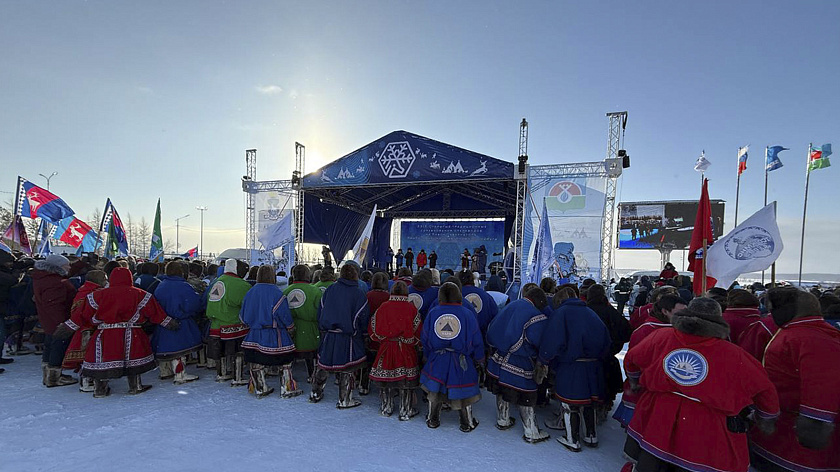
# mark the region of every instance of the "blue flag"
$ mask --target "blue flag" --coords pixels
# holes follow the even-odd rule
[[[535,246],[534,257],[531,268],[530,281],[534,283],[539,284],[543,276],[543,272],[550,268],[554,258],[553,245],[549,219],[544,198],[543,203],[543,207],[539,230]]]
[[[21,198],[20,204],[19,215],[33,219],[40,218],[50,223],[55,224],[59,221],[67,217],[74,215],[74,211],[60,198],[48,191],[26,180],[19,177],[19,187],[18,192]]]
[[[790,148],[786,148],[777,145],[777,146],[766,147],[766,170],[771,171],[784,167],[778,156],[779,153],[784,150],[788,150]]]

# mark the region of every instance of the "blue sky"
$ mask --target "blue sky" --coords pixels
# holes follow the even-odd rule
[[[762,206],[764,146],[780,144],[792,149],[781,154],[785,167],[770,174],[770,199],[779,200],[779,218],[786,244],[778,270],[796,272],[807,143],[840,142],[835,112],[840,108],[840,1],[578,2],[22,2],[0,1],[0,165],[5,191],[12,191],[18,173],[38,183],[38,173],[59,172],[51,187],[82,215],[88,215],[110,196],[123,216],[152,218],[157,197],[162,198],[164,239],[174,239],[174,217],[192,214],[181,222],[181,246],[198,244],[198,205],[206,205],[205,244],[208,252],[244,244],[243,198],[239,178],[244,172],[244,149],[257,147],[259,179],[290,178],[296,140],[307,146],[308,172],[393,130],[403,129],[503,159],[516,160],[520,118],[530,121],[529,156],[534,164],[599,160],[605,155],[608,110],[630,111],[625,145],[633,161],[620,186],[620,200],[697,199],[700,179],[691,167],[702,149],[713,164],[709,172],[711,196],[728,200],[727,230],[734,216],[736,154],[738,146],[751,144],[749,167],[741,182],[741,214],[745,217]],[[840,196],[836,166],[812,175],[805,271],[838,273],[839,220],[834,207]],[[619,253],[618,266],[657,266],[658,253]]]

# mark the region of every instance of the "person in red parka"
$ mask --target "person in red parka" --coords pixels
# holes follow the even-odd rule
[[[765,349],[763,364],[779,395],[781,415],[771,436],[750,432],[753,467],[762,472],[788,471],[840,471],[840,381],[840,332],[825,321],[820,314],[820,304],[815,296],[794,287],[781,287],[768,290],[768,303],[773,319],[780,328]]]
[[[380,306],[384,303],[389,300],[390,294],[388,291],[388,275],[383,272],[378,272],[371,278],[371,290],[367,292],[367,297],[370,316],[372,317]],[[380,344],[375,340],[370,340],[366,343],[367,365],[358,370],[358,377],[359,391],[360,395],[367,395],[370,391],[370,369],[368,366],[373,365]]]
[[[417,262],[418,270],[421,269],[425,268],[426,265],[428,260],[427,255],[424,249],[421,249],[417,256],[416,261]]]
[[[638,329],[642,324],[646,323],[653,309],[653,306],[659,298],[666,294],[671,294],[678,295],[678,291],[675,287],[669,286],[663,286],[653,289],[650,293],[648,303],[633,311],[630,316],[629,322],[632,330]]]
[[[93,377],[95,385],[94,397],[100,398],[109,395],[108,380],[128,376],[129,394],[138,394],[152,388],[141,383],[141,374],[154,369],[156,365],[149,339],[141,325],[147,321],[175,330],[179,327],[178,321],[168,316],[151,294],[133,286],[131,273],[127,268],[119,267],[111,271],[109,287],[88,294],[80,315],[82,323],[93,323],[97,329],[90,339],[80,375]],[[68,338],[83,325],[68,319],[56,332],[56,336]]]
[[[81,313],[87,301],[87,295],[104,287],[107,282],[107,275],[101,270],[89,270],[85,276],[85,282],[79,289],[73,301],[70,318],[81,327],[73,335],[65,355],[62,367],[79,372],[82,366],[89,339],[95,330],[95,326],[91,323],[82,321]],[[91,377],[80,377],[80,391],[87,393],[94,392],[94,383]]]
[[[726,340],[730,330],[721,315],[720,304],[708,298],[694,298],[686,308],[673,314],[671,320],[673,328],[659,329],[627,352],[625,359],[625,368],[632,386],[641,385],[647,390],[637,404],[636,411],[627,429],[628,437],[624,451],[637,462],[634,470],[641,472],[655,472],[671,470],[699,472],[718,471],[747,472],[750,462],[746,431],[749,425],[742,412],[748,406],[754,405],[756,424],[765,431],[771,431],[774,419],[779,415],[779,400],[774,387],[761,365],[747,353]]]
[[[737,344],[761,362],[763,360],[766,347],[773,336],[779,330],[771,315],[766,315],[750,324],[740,335]]]
[[[748,291],[743,289],[732,289],[727,295],[727,306],[723,313],[724,319],[730,327],[730,339],[733,343],[738,344],[742,334],[751,324],[760,320],[761,316],[759,309],[759,301],[757,297]]]
[[[394,283],[390,298],[378,308],[371,318],[369,326],[370,339],[379,344],[377,354],[370,370],[370,378],[380,386],[381,414],[389,417],[393,411],[393,398],[394,388],[399,391],[400,403],[399,420],[405,421],[416,415],[417,411],[413,406],[412,392],[419,384],[419,365],[416,348],[419,344],[421,331],[421,319],[417,309],[408,297],[408,288],[402,281]]]
[[[675,268],[671,262],[667,262],[663,269],[660,273],[659,278],[666,280],[675,278],[679,275]]]
[[[33,294],[39,322],[45,333],[44,351],[42,359],[43,383],[48,387],[62,386],[76,384],[77,380],[70,376],[61,374],[61,368],[65,353],[69,343],[69,339],[57,339],[54,335],[57,326],[69,318],[72,304],[77,290],[66,278],[70,265],[68,259],[60,255],[50,255],[46,259],[35,262],[35,267],[31,274],[33,282]]]

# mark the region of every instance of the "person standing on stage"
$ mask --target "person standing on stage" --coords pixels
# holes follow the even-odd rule
[[[414,253],[412,252],[412,248],[408,247],[406,254],[405,252],[405,257],[406,267],[411,270],[413,271],[414,257]]]
[[[461,256],[461,266],[463,270],[468,270],[469,268],[471,257],[469,250],[465,248],[463,253]]]
[[[392,248],[389,246],[387,251],[386,252],[387,261],[386,265],[386,269],[389,273],[393,271],[394,269],[394,258],[395,254]]]
[[[438,257],[435,251],[436,250],[432,250],[428,258],[429,262],[429,266],[432,270],[436,268],[437,259]]]
[[[324,260],[324,266],[327,267],[331,267],[332,265],[332,259],[331,255],[330,250],[327,246],[323,246],[322,249],[322,253]]]
[[[403,265],[404,259],[404,255],[401,248],[399,248],[395,256],[396,262],[396,269],[399,270]]]
[[[417,256],[417,262],[418,270],[423,269],[424,269],[427,263],[427,255],[425,251],[425,249],[421,249],[419,254]]]

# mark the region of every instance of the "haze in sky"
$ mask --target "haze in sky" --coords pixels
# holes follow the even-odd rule
[[[17,174],[44,184],[39,175],[58,171],[51,188],[84,217],[111,198],[124,218],[152,220],[158,196],[162,202],[164,239],[175,240],[174,218],[187,214],[180,227],[181,250],[198,244],[198,204],[209,208],[205,215],[205,253],[244,245],[244,200],[241,188],[245,149],[258,148],[258,179],[288,179],[292,175],[295,140],[306,145],[308,172],[392,131],[401,129],[513,162],[518,152],[518,124],[524,116],[530,123],[529,157],[532,165],[600,160],[606,153],[607,111],[629,111],[625,146],[633,159],[619,185],[619,201],[699,198],[700,180],[692,165],[702,150],[713,164],[708,173],[711,197],[727,200],[726,231],[733,226],[737,147],[750,144],[748,168],[742,179],[740,216],[744,219],[763,205],[763,147],[776,144],[791,148],[780,155],[785,167],[770,174],[769,200],[779,200],[778,215],[786,248],[778,263],[780,272],[796,272],[808,142],[840,144],[836,113],[840,106],[840,1],[786,1],[408,2],[404,1],[356,2],[110,2],[106,1],[22,2],[0,1],[0,178],[0,191],[13,192]],[[805,272],[839,272],[838,164],[811,174]],[[659,253],[620,251],[618,267],[658,267]]]

